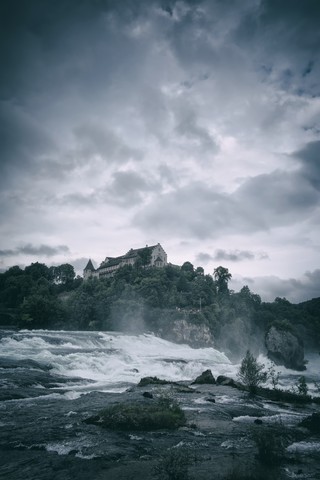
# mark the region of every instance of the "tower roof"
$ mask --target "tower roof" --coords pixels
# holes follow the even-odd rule
[[[84,270],[95,271],[95,269],[92,263],[91,259],[90,258]]]

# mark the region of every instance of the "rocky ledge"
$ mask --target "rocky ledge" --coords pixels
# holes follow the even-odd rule
[[[129,389],[126,393],[116,396],[106,409],[85,420],[88,428],[112,431],[112,436],[108,435],[108,442],[112,438],[122,450],[121,461],[116,464],[111,462],[108,467],[108,480],[122,478],[169,479],[226,480],[258,480],[298,478],[320,478],[320,452],[315,448],[313,454],[306,457],[300,447],[320,445],[319,424],[319,407],[309,398],[307,403],[303,405],[296,403],[296,397],[274,401],[269,398],[265,389],[252,396],[238,383],[227,377],[214,379],[212,372],[206,371],[196,384],[189,382],[170,382],[154,377],[146,377],[136,386]],[[169,414],[169,423],[161,425],[157,420],[163,418],[168,419]]]

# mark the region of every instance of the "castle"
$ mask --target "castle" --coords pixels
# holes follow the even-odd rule
[[[100,278],[112,277],[117,270],[122,267],[128,265],[133,266],[139,259],[144,263],[146,260],[146,266],[151,267],[156,267],[160,268],[167,265],[167,255],[159,242],[157,245],[144,247],[136,249],[131,249],[124,255],[117,257],[106,257],[99,267],[95,269],[90,258],[83,272],[84,281],[90,278]]]

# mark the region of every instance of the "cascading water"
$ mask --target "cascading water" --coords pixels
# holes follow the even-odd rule
[[[96,390],[103,391],[123,391],[130,385],[138,383],[143,376],[157,376],[170,381],[192,380],[204,370],[210,368],[216,374],[235,375],[235,368],[225,354],[213,348],[194,349],[186,345],[178,345],[149,334],[136,335],[126,335],[121,333],[107,332],[23,331],[3,337],[1,341],[1,355],[21,361],[28,360],[36,361],[39,365],[50,366],[52,374],[73,378],[72,390],[80,392]],[[81,380],[91,381],[89,385]]]

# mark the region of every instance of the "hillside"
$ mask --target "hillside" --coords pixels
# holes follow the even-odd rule
[[[50,268],[43,264],[34,263],[24,269],[13,267],[0,275],[0,320],[2,325],[13,325],[23,328],[37,328],[75,330],[107,330],[137,332],[152,331],[162,336],[178,341],[184,341],[185,329],[189,329],[190,344],[213,343],[218,347],[235,356],[241,355],[249,346],[253,351],[263,344],[266,331],[273,325],[282,330],[293,332],[308,349],[320,350],[320,297],[298,304],[292,304],[284,298],[277,298],[272,302],[262,302],[260,297],[245,286],[238,292],[229,291],[228,284],[231,275],[225,267],[216,267],[213,275],[205,275],[202,267],[194,268],[190,262],[185,262],[181,267],[169,265],[163,268],[146,268],[142,266],[127,266],[119,269],[114,276],[103,280],[91,279],[85,281],[80,277],[76,277],[72,266],[67,264]]]

